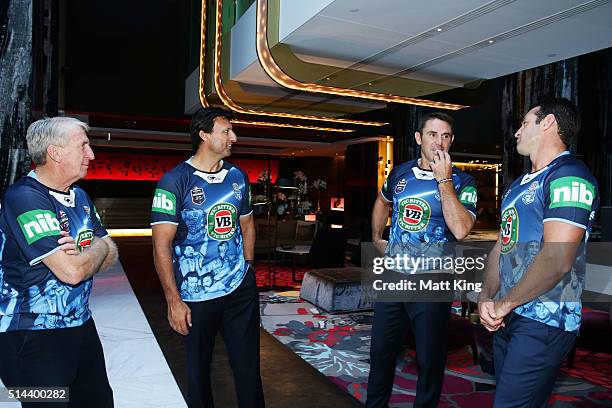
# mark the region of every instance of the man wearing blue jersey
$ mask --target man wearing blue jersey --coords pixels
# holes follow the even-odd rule
[[[61,406],[113,407],[113,396],[107,377],[102,347],[88,304],[94,274],[108,268],[117,258],[116,247],[101,223],[92,201],[83,190],[72,184],[86,175],[89,163],[94,157],[87,136],[88,126],[74,118],[58,117],[36,121],[29,127],[26,135],[28,150],[36,168],[9,188],[4,195],[0,212],[0,286],[0,378],[7,387],[69,387],[70,403]],[[23,403],[25,408],[31,403]]]
[[[189,407],[213,407],[210,373],[210,368],[216,333],[221,330],[234,376],[239,407],[263,407],[264,401],[260,373],[259,346],[259,304],[253,262],[255,237],[248,177],[242,170],[223,160],[230,155],[232,144],[238,140],[230,122],[231,113],[214,107],[199,110],[192,118],[191,133],[193,156],[170,171],[158,183],[152,207],[152,222],[155,265],[168,303],[168,320],[173,329],[184,336],[187,355],[188,386],[187,399]],[[190,266],[195,262],[186,262],[187,247],[200,248],[198,255],[202,266]]]
[[[414,257],[422,254],[437,257],[444,242],[452,242],[466,238],[475,221],[477,193],[474,179],[453,166],[448,152],[454,137],[453,130],[454,119],[447,114],[436,112],[424,116],[419,123],[419,131],[415,132],[415,140],[421,147],[421,157],[395,167],[391,172],[375,202],[372,217],[372,233],[373,243],[382,254],[394,256],[399,253]],[[415,337],[418,372],[417,392],[414,407],[436,407],[440,396],[446,357],[448,322],[450,315],[451,303],[447,299],[439,302],[375,302],[371,349],[371,366],[369,375],[366,407],[386,407],[389,400],[393,384],[396,362],[407,328],[411,327]],[[381,238],[392,206],[391,228],[388,242]]]
[[[579,130],[579,118],[576,107],[566,99],[551,99],[533,107],[523,118],[522,125],[515,135],[519,154],[530,157],[531,170],[514,181],[503,195],[500,238],[488,257],[485,282],[479,304],[481,321],[488,330],[494,331],[494,360],[496,379],[495,407],[544,407],[551,393],[562,361],[573,345],[580,326],[581,310],[580,294],[583,289],[586,263],[585,246],[595,213],[599,205],[599,195],[596,180],[584,163],[572,156],[568,150]]]

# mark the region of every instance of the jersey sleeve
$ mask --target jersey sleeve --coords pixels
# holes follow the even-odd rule
[[[30,266],[35,265],[59,249],[60,226],[55,209],[50,199],[34,189],[24,188],[7,192],[2,205],[2,215],[4,227],[10,236],[15,239],[15,243],[22,252]]]
[[[394,169],[393,169],[385,180],[385,181],[381,189],[380,193],[385,200],[389,202],[393,201],[393,190],[392,181],[394,178],[395,173]]]
[[[458,196],[459,200],[464,207],[476,218],[477,194],[477,187],[476,182],[474,178],[468,175],[464,175],[459,191]]]
[[[543,186],[544,202],[543,222],[554,221],[560,221],[577,226],[584,229],[588,229],[592,213],[598,209],[599,203],[599,196],[597,184],[594,178],[585,166],[580,163],[571,163],[552,170],[550,174],[545,181]]]
[[[151,211],[151,225],[167,223],[178,225],[179,217],[180,216],[178,207],[181,197],[178,180],[171,172],[165,174],[160,180],[157,185],[154,194]]]
[[[89,217],[91,221],[93,229],[94,235],[100,238],[104,238],[109,235],[102,223],[101,218],[93,202],[89,196],[86,196],[90,204],[90,209]]]
[[[244,180],[244,190],[242,195],[240,213],[241,216],[248,215],[252,213],[253,211],[251,195],[250,184],[247,174],[243,171],[240,172],[243,174]]]

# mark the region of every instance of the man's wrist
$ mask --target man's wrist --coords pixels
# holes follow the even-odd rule
[[[490,302],[494,302],[494,301],[491,297],[487,295],[483,295],[481,294],[478,298],[478,303]]]
[[[497,303],[499,309],[503,314],[504,316],[510,313],[514,308],[510,302],[506,299],[500,299]]]
[[[180,301],[182,301],[182,299],[179,293],[177,292],[175,293],[173,293],[166,296],[166,302],[169,304],[174,303]]]

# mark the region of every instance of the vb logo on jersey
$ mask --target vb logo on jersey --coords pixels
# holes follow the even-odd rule
[[[501,249],[502,253],[506,253],[510,251],[515,245],[518,240],[519,222],[518,214],[515,207],[510,207],[503,212],[501,218]]]
[[[424,200],[419,198],[409,197],[400,201],[399,208],[398,225],[404,230],[414,232],[423,230],[429,222],[431,211],[429,204]]]
[[[476,188],[472,186],[467,186],[460,192],[459,196],[459,200],[462,204],[475,205],[476,205],[477,201],[477,195]]]
[[[155,191],[152,207],[152,211],[163,213],[171,215],[176,215],[176,196],[172,193],[163,189],[157,188]]]
[[[17,221],[21,229],[28,244],[30,245],[38,240],[47,236],[60,235],[60,224],[55,213],[47,210],[32,210],[18,216]]]
[[[568,176],[553,180],[550,184],[550,203],[549,208],[570,207],[578,207],[590,211],[595,197],[595,187],[588,181],[579,177]]]
[[[226,241],[232,238],[236,230],[237,210],[235,206],[229,203],[217,203],[208,211],[207,224],[208,235],[212,238],[219,241]]]
[[[92,230],[91,229],[87,229],[85,230],[81,230],[78,234],[76,240],[76,245],[79,251],[83,251],[82,250],[91,246],[93,237],[94,235]]]

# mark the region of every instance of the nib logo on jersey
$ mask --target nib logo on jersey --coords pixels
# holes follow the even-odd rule
[[[207,225],[208,235],[215,240],[224,241],[231,239],[234,234],[236,229],[237,211],[236,207],[230,203],[217,203],[209,210],[207,218]]]
[[[476,188],[472,186],[467,186],[460,192],[459,199],[461,203],[470,205],[476,205],[477,201],[477,195]]]
[[[55,213],[47,210],[32,210],[18,216],[17,221],[21,229],[28,244],[30,245],[43,237],[55,235],[60,235],[60,224]]]
[[[579,177],[568,176],[553,180],[550,184],[550,203],[549,208],[568,207],[577,207],[590,211],[595,197],[595,187],[588,181]]]
[[[413,197],[409,197],[400,201],[399,208],[398,225],[406,231],[415,232],[423,230],[429,222],[431,211],[429,204],[423,199]]]
[[[171,215],[176,215],[176,196],[172,193],[163,189],[157,188],[155,191],[152,207],[152,211],[154,211]]]

